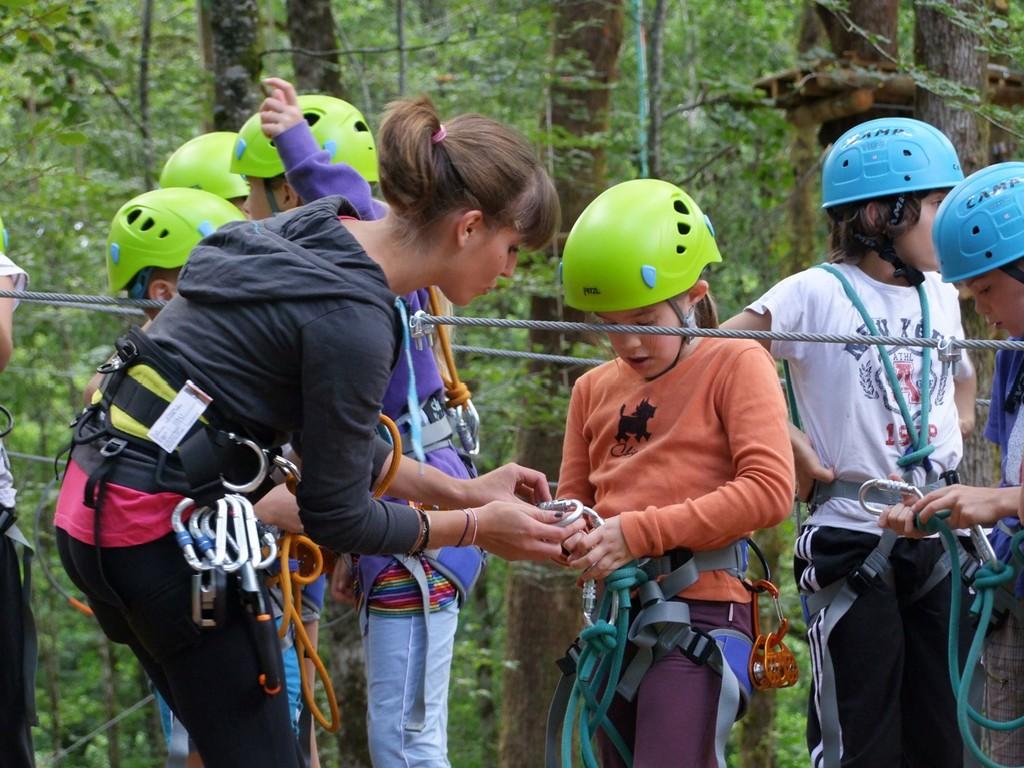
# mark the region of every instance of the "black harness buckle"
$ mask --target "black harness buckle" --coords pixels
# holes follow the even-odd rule
[[[128,445],[127,441],[121,438],[114,437],[108,440],[100,450],[99,454],[105,458],[113,458],[121,454]]]
[[[716,646],[716,641],[711,635],[691,625],[689,631],[689,637],[685,639],[685,646],[681,642],[679,647],[684,656],[695,664],[703,666],[707,663]]]

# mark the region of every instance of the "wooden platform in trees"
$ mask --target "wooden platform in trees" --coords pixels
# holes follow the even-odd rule
[[[914,76],[888,62],[869,62],[852,58],[826,58],[762,77],[754,83],[755,87],[766,94],[778,108],[785,109],[790,121],[806,124],[821,124],[871,111],[879,116],[886,114],[909,114],[913,112],[916,85]],[[988,64],[988,101],[1001,106],[1024,105],[1024,73],[998,64]]]

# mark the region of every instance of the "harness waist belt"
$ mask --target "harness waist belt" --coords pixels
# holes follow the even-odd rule
[[[840,498],[858,501],[862,482],[843,480],[839,479],[825,484],[815,482],[813,494],[808,504],[813,508],[820,506],[830,499],[835,498]],[[892,503],[893,498],[891,494],[884,493],[876,489],[871,489],[864,498],[869,502],[879,504],[887,504]],[[945,486],[940,482],[932,482],[921,488],[925,494]]]

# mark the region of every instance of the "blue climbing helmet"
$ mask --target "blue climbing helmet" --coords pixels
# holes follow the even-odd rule
[[[940,206],[935,219],[932,234],[939,260],[942,278],[946,282],[962,281],[999,268],[1024,283],[1024,273],[1014,265],[1024,257],[1024,162],[1005,162],[989,166],[974,173],[953,189]]]
[[[935,127],[915,119],[894,117],[872,120],[855,126],[837,139],[824,162],[822,176],[822,207],[826,209],[853,202],[870,200],[905,193],[952,188],[964,179],[956,151],[949,139]]]

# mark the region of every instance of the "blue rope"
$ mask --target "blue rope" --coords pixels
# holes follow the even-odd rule
[[[412,355],[409,321],[405,303],[402,297],[396,297],[395,304],[401,319],[403,334],[403,351],[409,374],[407,393],[407,406],[410,416],[410,432],[411,444],[415,457],[420,463],[424,463],[426,459],[422,442],[422,431],[421,414]]]
[[[879,345],[879,355],[912,443],[911,448],[897,460],[897,466],[904,468],[923,463],[935,448],[929,441],[931,349],[926,347],[923,349],[920,388],[922,400],[921,419],[921,429],[918,430],[902,392],[897,375],[887,348]],[[816,266],[827,271],[839,280],[848,298],[858,311],[872,336],[880,336],[877,327],[860,298],[846,277],[832,264],[820,264]],[[916,286],[922,312],[923,334],[925,338],[931,338],[931,322],[929,305],[923,284]]]
[[[957,707],[957,723],[964,743],[981,764],[989,768],[1010,768],[993,760],[984,754],[971,732],[970,720],[989,730],[1008,731],[1024,726],[1024,714],[1010,721],[996,721],[986,717],[970,706],[969,695],[975,670],[982,652],[986,633],[992,615],[996,590],[1013,581],[1015,574],[1014,564],[1000,562],[983,564],[977,571],[973,584],[976,595],[970,611],[978,620],[961,675],[959,660],[959,630],[962,598],[957,578],[959,561],[957,539],[946,522],[950,512],[945,511],[937,514],[923,526],[918,523],[918,528],[926,532],[939,534],[953,566],[954,577],[951,584],[950,615],[947,648],[948,669]],[[1024,530],[1015,534],[1011,542],[1011,551],[1018,566],[1024,565],[1020,547],[1024,540]]]
[[[616,570],[606,578],[596,621],[581,632],[582,649],[577,662],[577,672],[564,717],[561,736],[561,761],[564,768],[573,766],[572,747],[574,729],[579,732],[580,756],[586,768],[598,768],[598,761],[593,748],[593,738],[601,728],[627,766],[632,766],[632,752],[607,715],[615,695],[623,664],[627,643],[630,615],[630,591],[648,578],[635,561]],[[608,622],[614,595],[618,595],[618,613],[614,624]]]

